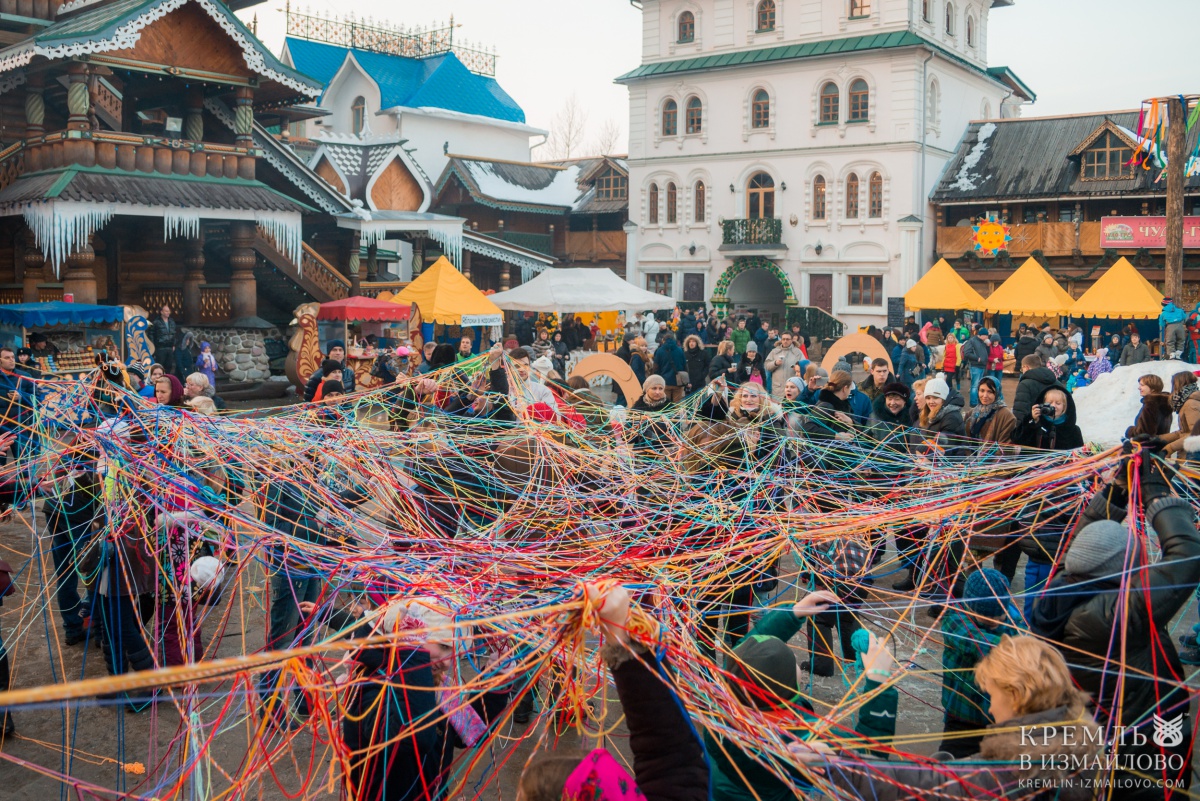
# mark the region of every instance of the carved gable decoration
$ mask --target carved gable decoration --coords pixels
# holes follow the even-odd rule
[[[131,48],[113,51],[114,56],[149,63],[249,78],[254,74],[248,67],[242,50],[208,13],[194,3],[188,3],[152,23],[143,29],[137,43]]]
[[[347,190],[345,185],[337,171],[326,156],[322,155],[314,168],[314,172],[343,195],[347,195]]]
[[[398,156],[392,158],[374,180],[370,189],[370,202],[376,210],[419,211],[424,201],[424,193],[421,185]]]

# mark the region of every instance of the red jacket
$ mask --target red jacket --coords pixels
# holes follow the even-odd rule
[[[944,373],[954,372],[958,365],[960,344],[947,341],[945,345],[943,368]]]
[[[1004,364],[1004,350],[1002,346],[999,342],[993,342],[990,346],[988,355],[987,366],[987,370],[1003,370]]]

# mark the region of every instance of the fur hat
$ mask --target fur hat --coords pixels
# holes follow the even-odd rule
[[[927,382],[925,386],[924,393],[925,397],[937,397],[944,401],[949,398],[950,388],[945,378],[944,373],[939,372],[935,377]]]
[[[1076,576],[1098,577],[1116,575],[1124,571],[1127,551],[1130,547],[1130,533],[1127,526],[1114,520],[1099,520],[1088,524],[1078,532],[1068,549],[1064,561],[1066,571]],[[1136,550],[1131,555],[1131,566],[1139,566],[1140,559]]]
[[[906,402],[911,398],[912,393],[911,389],[902,383],[898,382],[893,382],[886,385],[883,389],[883,394],[885,397],[889,395],[895,395],[903,397]]]
[[[967,608],[973,613],[983,617],[998,619],[1004,615],[1004,603],[1010,596],[1010,585],[1008,579],[996,569],[986,568],[973,573],[966,579],[963,598]]]

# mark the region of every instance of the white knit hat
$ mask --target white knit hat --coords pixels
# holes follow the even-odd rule
[[[935,377],[927,382],[925,386],[924,393],[925,397],[936,397],[945,400],[948,398],[950,389],[943,373],[939,372]]]
[[[912,339],[908,339],[905,344],[905,349],[913,349],[917,347],[917,343]]]

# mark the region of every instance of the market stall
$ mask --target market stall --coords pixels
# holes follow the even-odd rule
[[[423,272],[404,289],[386,302],[413,307],[409,323],[410,338],[418,348],[426,341],[455,342],[464,334],[474,337],[476,352],[481,352],[499,339],[503,316],[501,310],[482,292],[477,288],[443,256]]]
[[[0,343],[12,347],[30,347],[31,340],[37,335],[46,338],[45,348],[33,350],[36,365],[44,374],[70,378],[77,377],[95,368],[98,357],[115,358],[124,364],[148,367],[153,360],[152,350],[147,333],[149,326],[145,310],[136,306],[109,306],[53,301],[0,306]]]
[[[1091,337],[1093,350],[1107,345],[1108,336],[1124,329],[1126,325],[1133,325],[1147,342],[1157,339],[1159,333],[1157,319],[1162,311],[1162,295],[1126,258],[1121,257],[1075,302],[1070,311],[1071,318]],[[1196,326],[1189,324],[1189,330],[1195,350]]]
[[[983,302],[981,309],[989,314],[1008,314],[1013,316],[1014,323],[1024,321],[1032,322],[1055,321],[1070,313],[1075,301],[1042,266],[1036,259],[1030,257]]]
[[[379,379],[371,375],[371,368],[378,355],[408,341],[407,322],[411,315],[411,308],[370,297],[351,297],[321,304],[317,317],[320,331],[324,323],[332,323],[333,335],[325,339],[339,339],[344,342],[346,350],[345,364],[353,369],[357,388],[369,388],[379,383]]]
[[[984,306],[984,298],[959,275],[945,259],[940,259],[904,296],[906,310],[917,311],[944,311],[955,313],[966,310],[976,311]]]

